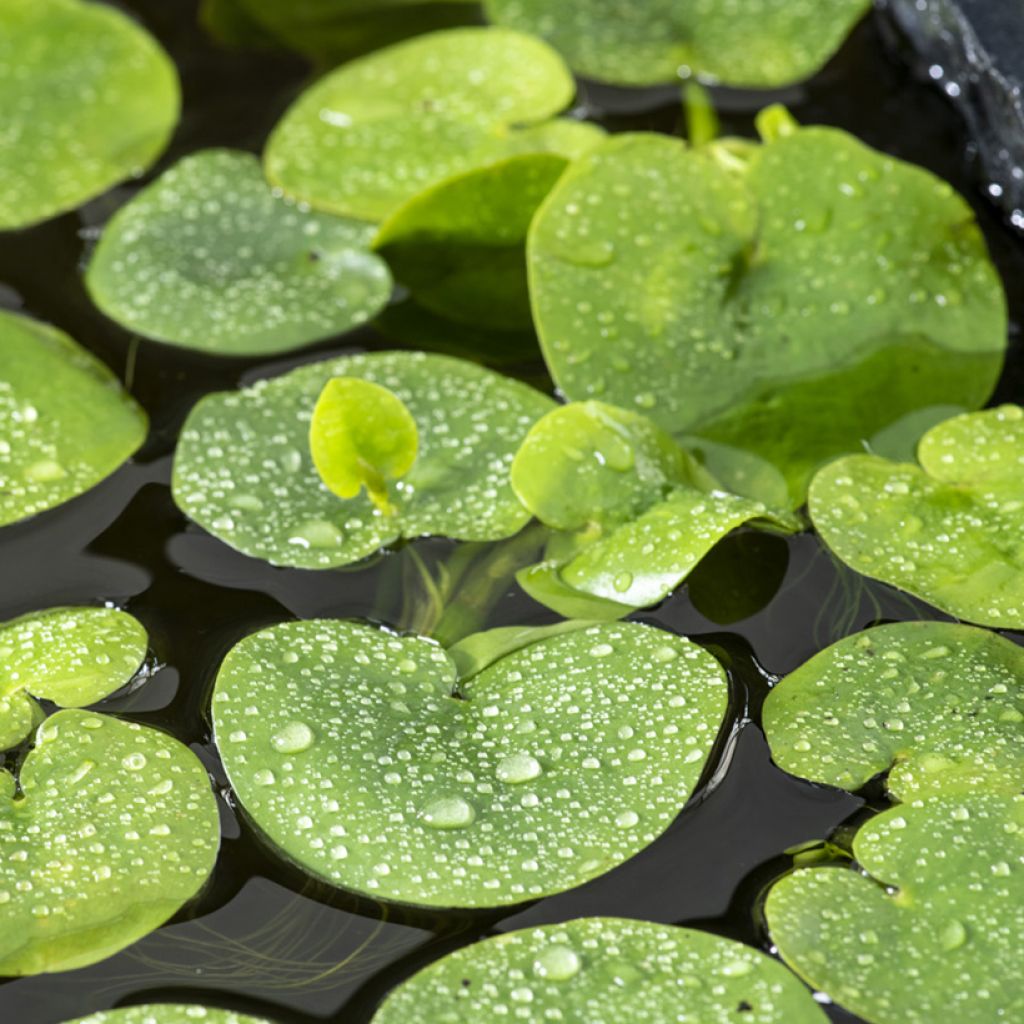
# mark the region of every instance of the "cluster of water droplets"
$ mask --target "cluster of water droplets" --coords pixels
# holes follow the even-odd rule
[[[198,1024],[263,1024],[270,1024],[266,1020],[227,1010],[209,1008],[198,1005],[167,1003],[137,1006],[99,1012],[67,1023],[70,1024]]]

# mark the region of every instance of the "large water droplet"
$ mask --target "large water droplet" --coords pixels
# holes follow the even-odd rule
[[[297,753],[308,749],[314,743],[314,735],[312,730],[306,723],[295,721],[289,723],[271,737],[271,744],[277,752],[288,754]]]
[[[571,948],[561,945],[555,945],[539,953],[534,963],[534,971],[538,976],[555,981],[561,981],[570,979],[578,973],[582,965],[580,957]]]
[[[441,797],[430,802],[423,809],[421,815],[423,823],[430,827],[440,829],[455,829],[467,827],[475,820],[475,811],[473,806],[461,797]]]
[[[542,773],[542,765],[533,757],[524,753],[516,753],[503,758],[499,763],[496,769],[497,776],[500,781],[511,784],[517,784],[526,782],[536,778]]]

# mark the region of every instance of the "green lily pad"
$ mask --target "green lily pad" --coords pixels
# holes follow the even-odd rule
[[[691,149],[666,136],[639,134],[614,137],[572,164],[536,214],[528,240],[529,277],[535,318],[549,368],[559,387],[573,400],[596,398],[643,412],[676,437],[694,437],[755,456],[786,477],[791,508],[801,505],[815,468],[846,452],[858,451],[877,434],[930,408],[977,408],[986,402],[1000,373],[1006,341],[1006,308],[1001,285],[969,206],[950,187],[924,171],[874,151],[838,129],[795,127],[773,110],[758,121],[768,139],[731,172],[725,174],[714,146]],[[747,496],[768,500],[778,489],[769,479],[770,493],[746,491]],[[744,470],[756,487],[759,474]]]
[[[534,212],[568,165],[568,159],[553,153],[533,153],[513,157],[445,180],[410,199],[391,215],[381,227],[374,248],[386,258],[398,281],[407,287],[420,305],[437,314],[460,322],[498,329],[522,329],[532,325],[526,276],[525,240]]]
[[[570,888],[611,869],[651,843],[671,824],[697,784],[727,707],[725,674],[712,656],[687,640],[636,624],[605,625],[543,639],[496,661],[460,684],[452,657],[430,640],[340,621],[287,622],[251,635],[230,651],[217,677],[213,700],[215,735],[231,784],[247,814],[276,848],[308,872],[338,886],[384,900],[441,907],[492,907],[514,904]]]
[[[515,535],[530,518],[513,493],[507,477],[515,451],[532,423],[554,405],[551,399],[527,386],[468,363],[442,356],[405,352],[386,352],[342,357],[306,365],[280,377],[259,382],[243,390],[206,395],[192,410],[183,428],[174,464],[173,493],[179,508],[207,530],[238,550],[278,565],[327,569],[356,561],[401,538],[434,533],[462,540],[496,540]],[[336,377],[357,377],[389,389],[406,405],[417,425],[420,450],[414,467],[393,489],[394,515],[384,516],[365,495],[341,501],[322,483],[309,454],[308,435],[314,406],[326,382]]]
[[[193,1004],[148,1004],[113,1010],[103,1011],[70,1021],[66,1024],[196,1024],[271,1024],[264,1019],[230,1011],[205,1007]]]
[[[0,750],[6,750],[22,742],[43,717],[34,696],[70,708],[84,707],[103,699],[130,681],[141,666],[149,644],[145,629],[129,614],[113,608],[65,607],[25,615],[0,625]]]
[[[747,1021],[758,1024],[826,1024],[826,1016],[803,985],[771,957],[740,943],[700,931],[634,920],[592,917],[505,934],[462,948],[423,969],[390,993],[373,1019],[373,1024],[455,1024],[513,1017],[518,1019],[659,1024],[672,1020],[719,1024]]]
[[[380,222],[414,195],[446,178],[495,161],[514,152],[515,128],[544,121],[567,106],[576,91],[571,75],[557,54],[540,40],[502,29],[465,28],[433,33],[379,51],[337,68],[300,96],[271,134],[264,157],[268,178],[287,193],[328,211]],[[531,140],[538,151],[546,149],[543,138]]]
[[[934,622],[910,622],[878,627],[841,640],[816,655],[782,681],[768,696],[762,716],[775,763],[791,774],[850,790],[857,790],[875,776],[888,771],[887,788],[893,798],[903,801],[958,792],[1021,792],[1024,783],[1024,648],[988,631],[957,624]]]
[[[809,501],[811,519],[832,551],[855,570],[903,589],[960,618],[980,624],[1007,629],[1024,629],[1024,549],[1019,542],[1024,525],[1024,408],[1008,405],[950,419],[930,429],[917,448],[920,465],[897,463],[872,455],[850,456],[823,468],[813,480]]]
[[[343,332],[369,319],[387,303],[392,287],[386,265],[368,250],[373,230],[362,223],[305,210],[274,194],[264,179],[258,159],[250,154],[231,150],[206,150],[183,159],[121,209],[107,225],[89,264],[86,281],[91,297],[105,314],[132,332],[182,347],[227,355],[252,355],[284,352]]]
[[[20,796],[9,772],[0,776],[0,975],[23,975],[70,970],[103,960],[161,925],[200,890],[212,870],[219,844],[218,814],[206,771],[190,749],[160,731],[86,711],[65,709],[50,717],[41,727],[19,773]]]
[[[178,79],[173,64],[155,40],[136,23],[111,6],[77,0],[5,0],[0,11],[0,104],[4,111],[3,144],[0,148],[0,230],[24,227],[72,209],[128,177],[142,173],[164,149],[178,120],[180,104]]]
[[[704,80],[751,88],[770,88],[790,84],[811,76],[823,66],[870,7],[870,0],[743,0],[725,5],[717,0],[653,0],[626,4],[615,0],[560,0],[556,5],[544,0],[484,0],[486,13],[496,23],[541,36],[563,53],[574,70],[585,76],[622,85],[639,86],[670,82],[695,74]]]
[[[516,578],[530,596],[567,617],[604,619],[620,617],[632,609],[655,604],[670,594],[723,536],[748,521],[763,520],[782,530],[799,527],[790,515],[772,513],[764,504],[722,491],[715,480],[665,432],[643,415],[592,400],[558,407],[543,417],[531,429],[512,463],[511,482],[522,503],[544,524],[572,535],[555,539],[549,546],[546,561],[521,571]]]
[[[1024,798],[979,793],[962,802],[944,798],[894,808],[868,821],[854,839],[854,856],[865,873],[833,866],[800,869],[775,884],[767,896],[766,915],[772,939],[785,961],[811,985],[872,1024],[933,1024],[937,1021],[977,1024],[1020,1019],[1024,1013],[1024,993],[1019,974],[1019,938],[1024,932]]]
[[[0,526],[26,518],[70,500],[103,480],[139,448],[147,432],[147,418],[105,365],[60,331],[20,315],[0,311]]]

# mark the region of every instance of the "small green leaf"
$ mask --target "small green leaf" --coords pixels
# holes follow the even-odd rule
[[[388,497],[387,480],[396,480],[408,473],[416,461],[418,446],[417,424],[405,404],[386,387],[355,377],[337,377],[328,381],[317,400],[310,428],[310,446],[313,462],[320,477],[329,489],[343,499],[354,498],[365,487],[369,497],[383,514],[392,515],[396,511]]]
[[[433,33],[385,49],[339,67],[302,94],[271,133],[265,155],[267,176],[287,193],[324,210],[373,221],[383,220],[411,197],[442,180],[518,152],[516,137],[519,128],[545,121],[568,105],[575,92],[572,77],[556,53],[538,39],[502,29],[465,28]],[[530,139],[535,152],[548,148],[544,139]]]
[[[892,462],[874,455],[849,456],[823,468],[813,480],[809,502],[811,518],[826,543],[839,558],[859,572],[901,588],[964,620],[1004,629],[1024,629],[1024,550],[1019,542],[1024,526],[1024,409],[1013,404],[960,416],[936,425],[924,435],[918,448],[919,465]]]
[[[377,899],[437,907],[491,907],[512,905],[569,888],[612,869],[648,845],[670,825],[697,784],[725,713],[728,691],[724,672],[710,654],[683,638],[636,624],[605,625],[546,637],[500,658],[460,685],[454,660],[434,642],[348,622],[317,620],[283,623],[247,637],[229,653],[217,676],[212,703],[215,737],[233,789],[262,834],[288,858],[319,879]]]
[[[69,1024],[198,1024],[263,1024],[271,1024],[265,1019],[225,1010],[204,1007],[194,1004],[144,1004],[121,1009],[102,1011],[66,1023]]]
[[[209,394],[194,407],[181,432],[171,484],[177,505],[204,528],[238,550],[278,565],[325,569],[355,562],[404,537],[439,535],[470,541],[498,540],[515,535],[530,519],[513,492],[507,476],[515,452],[532,423],[555,404],[535,389],[463,361],[415,352],[385,352],[340,357],[305,365],[276,378],[260,381],[239,391]],[[358,378],[388,389],[406,406],[416,425],[420,445],[414,466],[389,496],[396,513],[385,517],[365,494],[342,502],[324,485],[312,461],[309,444],[310,419],[323,387],[334,377]]]
[[[776,764],[791,774],[854,791],[876,776],[888,771],[887,789],[900,802],[961,791],[965,796],[982,791],[1020,792],[1024,787],[1024,649],[1001,636],[973,627],[941,622],[910,622],[878,627],[843,639],[813,657],[774,688],[764,705],[764,726]]]
[[[777,961],[746,945],[708,933],[649,922],[611,918],[591,917],[504,934],[467,946],[432,963],[392,991],[373,1018],[373,1024],[467,1024],[502,1019],[509,1007],[529,1010],[520,1019],[661,1024],[672,1020],[730,1024],[747,1020],[756,1024],[826,1024],[827,1018],[806,989]]]
[[[493,663],[514,652],[546,638],[591,627],[595,622],[584,620],[571,620],[544,626],[533,627],[513,626],[496,628],[472,634],[448,648],[448,653],[455,665],[460,681],[468,680]]]
[[[0,7],[0,106],[3,110],[3,144],[0,148],[0,230],[25,227],[74,208],[126,178],[142,173],[163,151],[179,118],[180,94],[176,71],[168,55],[136,22],[109,5],[75,0],[4,0]]]
[[[149,643],[145,629],[130,614],[111,608],[66,607],[28,614],[0,625],[0,751],[22,742],[41,720],[39,708],[29,695],[72,708],[84,707],[103,699],[130,681],[142,664]]]
[[[0,311],[0,527],[57,506],[88,490],[118,468],[141,444],[147,432],[147,418],[105,365],[57,329],[16,314]]]
[[[1024,930],[1024,798],[980,793],[962,799],[938,798],[896,807],[868,821],[854,837],[854,856],[861,871],[834,866],[803,868],[782,879],[770,889],[765,910],[771,938],[785,961],[813,987],[871,1024],[934,1024],[938,1021],[977,1024],[1018,1020],[1024,1016],[1024,993],[1019,972],[1020,938]]]
[[[201,889],[213,869],[220,838],[218,814],[205,769],[190,749],[160,731],[86,711],[65,709],[46,719],[20,769],[21,795],[15,796],[13,785],[0,796],[0,973],[9,976],[71,970],[103,960],[161,925]]]
[[[115,214],[105,229],[88,267],[86,281],[91,297],[105,314],[132,332],[182,347],[224,355],[248,355],[284,352],[343,332],[367,320],[386,304],[391,291],[391,278],[384,263],[368,250],[372,232],[365,224],[305,210],[273,193],[265,181],[258,161],[252,154],[228,150],[207,150],[184,158]]]
[[[811,76],[830,58],[870,6],[869,0],[736,0],[728,4],[715,0],[649,0],[624,4],[618,0],[532,0],[485,0],[485,10],[493,22],[543,37],[565,55],[573,69],[584,76],[622,85],[640,86],[672,82],[693,73],[704,80],[751,88],[773,88],[793,83]]]

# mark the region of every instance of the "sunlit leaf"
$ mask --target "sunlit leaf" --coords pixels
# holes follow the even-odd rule
[[[205,1007],[194,1004],[145,1004],[120,1009],[103,1011],[67,1022],[67,1024],[197,1024],[271,1024],[264,1019],[230,1011]]]

